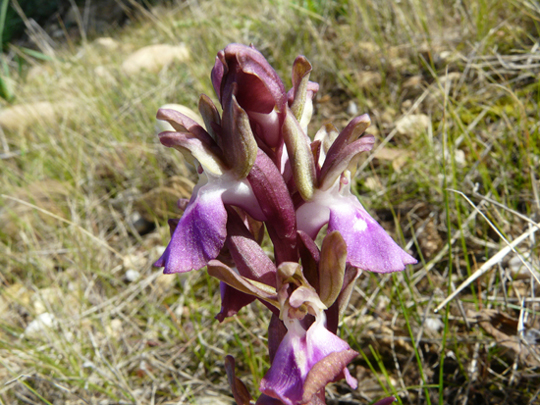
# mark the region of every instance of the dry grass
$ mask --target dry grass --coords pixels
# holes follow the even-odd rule
[[[112,52],[93,40],[71,48],[55,50],[50,61],[16,75],[16,104],[49,101],[60,107],[53,119],[42,118],[0,133],[0,403],[106,404],[231,403],[222,362],[226,354],[236,355],[238,372],[253,394],[268,365],[265,350],[267,318],[263,307],[254,305],[220,325],[212,318],[219,310],[218,284],[203,272],[165,277],[150,266],[168,241],[167,219],[178,215],[174,210],[175,198],[188,196],[195,179],[180,156],[160,146],[153,133],[155,110],[168,101],[195,107],[200,92],[213,96],[209,76],[216,52],[230,42],[255,43],[290,86],[290,67],[296,55],[302,52],[314,65],[313,79],[321,84],[311,131],[330,119],[341,129],[357,110],[370,113],[380,149],[366,160],[357,175],[360,199],[399,242],[419,258],[419,264],[398,275],[362,274],[340,332],[362,354],[350,367],[360,380],[360,388],[353,392],[340,383],[328,388],[328,402],[334,404],[367,404],[387,393],[397,394],[403,404],[540,404],[540,330],[537,291],[540,248],[533,232],[540,220],[540,87],[540,7],[529,0],[452,2],[350,0],[346,2],[264,0],[260,3],[235,0],[228,2],[207,1],[183,3],[156,10],[113,35],[119,46]],[[187,44],[192,60],[128,78],[120,71],[121,62],[133,51],[151,43]],[[482,265],[526,231],[531,234],[437,313],[433,310]],[[53,315],[52,326],[32,335],[26,328],[46,313]],[[140,278],[130,281],[125,276],[130,269],[138,272]]]

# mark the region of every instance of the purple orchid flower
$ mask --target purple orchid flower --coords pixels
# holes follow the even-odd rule
[[[292,405],[309,402],[313,396],[320,392],[328,383],[344,378],[354,390],[357,386],[357,381],[349,373],[346,366],[358,353],[351,349],[348,344],[326,328],[325,306],[314,289],[307,282],[303,276],[298,263],[283,263],[278,269],[280,277],[285,283],[279,288],[278,295],[281,306],[281,316],[286,327],[287,331],[274,356],[271,367],[262,380],[260,386],[260,391],[265,395],[279,400],[286,405]],[[306,330],[304,326],[308,318],[304,317],[309,313],[315,317],[315,320]],[[301,285],[288,295],[290,287],[289,282],[299,281]]]
[[[217,257],[225,242],[227,217],[226,204],[240,207],[257,220],[263,220],[265,217],[246,178],[257,156],[257,148],[250,132],[240,125],[231,125],[237,132],[237,137],[249,140],[236,146],[247,159],[236,161],[234,167],[227,163],[227,156],[210,134],[196,122],[185,115],[174,110],[160,109],[157,118],[168,122],[177,132],[162,132],[159,136],[162,144],[177,149],[197,162],[200,180],[195,189],[181,219],[171,227],[171,240],[164,253],[154,266],[165,267],[164,273],[180,273],[203,268],[211,260]],[[221,133],[226,132],[216,121],[212,121],[214,132]],[[241,109],[236,109],[236,114],[240,117],[243,113]]]
[[[306,146],[296,147],[289,147],[289,145],[302,145],[302,140],[305,136],[299,133],[298,125],[294,125],[294,118],[287,116],[287,120],[291,120],[293,124],[284,130],[289,154],[297,164],[293,165],[297,185],[304,201],[298,207],[296,212],[298,229],[307,233],[310,237],[315,238],[320,229],[328,223],[328,232],[339,231],[347,244],[347,261],[350,265],[364,270],[381,273],[400,271],[405,270],[405,265],[417,263],[415,259],[401,249],[378,223],[370,216],[350,190],[351,184],[351,176],[348,168],[354,163],[360,153],[371,149],[375,138],[370,135],[360,137],[371,122],[366,114],[354,119],[339,135],[332,127],[321,129],[311,146],[317,158],[303,150]],[[287,142],[289,138],[295,139],[295,143]]]
[[[307,402],[330,382],[340,379],[343,374],[353,390],[357,387],[357,382],[349,373],[346,366],[357,354],[347,343],[329,331],[324,326],[324,315],[322,311],[317,319],[306,332],[298,320],[286,322],[288,330],[278,349],[272,366],[261,382],[259,391],[269,396],[278,399],[287,405],[293,405]]]

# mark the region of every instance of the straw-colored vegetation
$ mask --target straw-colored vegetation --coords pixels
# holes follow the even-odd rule
[[[0,131],[0,403],[111,404],[231,403],[223,365],[226,353],[237,358],[237,372],[254,395],[268,365],[265,349],[267,318],[264,308],[255,304],[220,324],[212,318],[220,308],[218,284],[203,271],[168,277],[151,267],[168,241],[167,219],[178,217],[175,200],[189,195],[196,177],[179,155],[157,143],[154,114],[160,105],[174,101],[195,109],[200,92],[215,98],[209,76],[216,52],[230,42],[254,43],[290,87],[290,67],[297,54],[304,54],[313,64],[312,80],[321,83],[310,134],[330,120],[340,129],[356,114],[369,112],[377,140],[375,152],[366,157],[357,174],[359,196],[366,207],[400,243],[420,260],[400,275],[362,274],[341,327],[341,335],[361,354],[349,367],[361,382],[356,392],[339,383],[327,389],[330,404],[368,404],[386,394],[395,394],[403,404],[540,404],[540,350],[538,237],[534,237],[540,220],[540,6],[531,0],[420,1],[374,0],[321,1],[299,0],[226,1],[203,0],[177,3],[142,14],[123,30],[110,33],[115,41],[90,39],[82,43],[66,42],[57,49],[40,49],[51,58],[47,63],[30,57],[20,73],[11,65],[15,98],[11,105],[2,102],[1,119],[9,107],[39,102],[37,111],[9,110],[17,118]],[[128,75],[121,66],[131,53],[148,44],[186,45],[190,60],[178,59],[155,71],[142,70]],[[483,273],[437,313],[433,311],[465,280],[480,269]],[[502,250],[528,231],[512,249]]]

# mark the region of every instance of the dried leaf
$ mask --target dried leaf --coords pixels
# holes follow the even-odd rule
[[[469,311],[467,316],[476,318],[480,326],[490,335],[494,338],[497,344],[513,352],[513,354],[518,356],[519,361],[530,367],[540,367],[540,353],[535,347],[518,336],[518,321],[501,312],[494,310],[485,309],[479,312]]]

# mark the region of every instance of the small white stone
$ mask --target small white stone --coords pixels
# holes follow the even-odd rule
[[[441,53],[440,51],[439,57],[444,61],[448,59],[452,56],[452,52],[448,51],[442,51]]]
[[[134,282],[138,280],[140,277],[140,273],[137,271],[133,269],[130,269],[126,271],[125,276],[126,281],[130,282]]]
[[[95,367],[94,363],[88,360],[84,362],[82,366],[84,368],[95,368]]]
[[[351,116],[356,116],[358,113],[358,107],[356,103],[355,102],[351,100],[348,105],[347,108],[347,114]]]
[[[457,359],[455,354],[452,350],[448,350],[446,353],[446,357],[454,359]]]
[[[107,335],[112,337],[118,340],[121,336],[123,331],[123,327],[122,322],[121,320],[116,318],[116,319],[111,320],[110,324],[105,327],[105,331]]]
[[[117,41],[110,37],[102,37],[95,40],[96,44],[103,48],[107,50],[112,51],[116,50],[119,46],[120,45]]]
[[[466,160],[464,151],[460,149],[456,149],[454,155],[454,160],[457,165],[461,167],[465,166]]]
[[[407,135],[411,136],[416,135],[425,131],[429,128],[430,122],[430,117],[424,114],[413,114],[400,118],[396,123],[396,130],[399,134],[403,135]]]
[[[530,273],[527,268],[526,263],[534,272],[535,266],[534,260],[524,258],[525,265],[522,261],[519,256],[516,255],[510,259],[508,263],[508,267],[510,271],[513,275],[529,275]],[[538,270],[538,267],[536,267],[536,270]]]
[[[437,332],[444,326],[441,320],[437,318],[432,317],[428,317],[425,321],[425,327],[430,330]]]
[[[43,337],[45,331],[52,328],[56,327],[57,323],[55,316],[48,312],[46,312],[41,314],[35,319],[29,323],[24,332],[24,336],[28,338],[38,338]]]
[[[185,62],[190,58],[189,51],[186,45],[182,44],[175,46],[164,44],[157,44],[144,47],[130,55],[122,64],[122,70],[129,76],[139,73],[141,70],[145,70],[156,73],[162,68],[170,64],[175,60]]]

